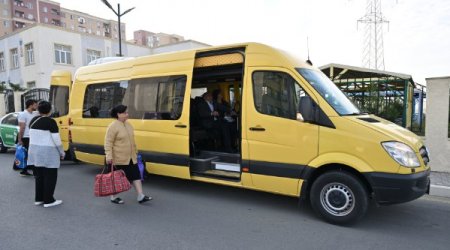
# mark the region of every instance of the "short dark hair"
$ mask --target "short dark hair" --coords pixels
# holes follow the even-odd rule
[[[51,108],[51,103],[47,101],[40,101],[38,105],[38,110],[40,114],[46,114],[50,113],[52,106]]]
[[[25,104],[27,110],[30,106],[35,104],[36,102],[37,104],[37,101],[33,99],[30,99],[26,101]]]
[[[123,113],[127,110],[127,106],[123,105],[118,105],[112,109],[110,114],[112,115],[110,116],[117,119],[118,118],[118,114]]]

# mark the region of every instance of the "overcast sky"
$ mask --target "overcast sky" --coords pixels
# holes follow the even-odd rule
[[[301,58],[307,58],[307,48],[306,41],[309,36],[310,58],[316,66],[334,63],[362,66],[362,43],[363,27],[357,28],[357,20],[365,14],[366,0],[211,0],[108,0],[115,8],[120,2],[122,11],[135,6],[133,11],[123,16],[122,21],[126,23],[127,39],[132,39],[134,31],[139,29],[180,35],[186,38],[213,45],[246,42],[259,42],[286,50]],[[450,0],[381,0],[384,17],[389,21],[389,28],[386,24],[384,36],[385,70],[412,75],[415,81],[424,84],[427,77],[450,76]],[[107,19],[116,19],[116,15],[99,0],[54,0],[61,3],[61,7],[76,10]]]

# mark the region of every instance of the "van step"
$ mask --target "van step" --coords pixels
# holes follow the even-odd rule
[[[241,169],[240,164],[236,164],[224,162],[220,162],[214,161],[212,162],[213,168],[213,169],[217,170],[221,170],[235,172],[241,172]]]
[[[211,151],[206,151],[204,150],[200,152],[200,158],[206,158],[215,157],[219,157],[221,162],[225,162],[230,163],[239,164],[240,162],[241,157],[240,154],[230,153],[221,152]]]
[[[220,159],[217,157],[211,157],[209,158],[190,158],[190,167],[191,171],[197,172],[201,172],[212,169],[212,162],[218,161]]]
[[[193,175],[200,176],[202,176],[214,178],[226,180],[230,180],[235,181],[240,180],[240,173],[234,172],[225,171],[221,170],[208,170],[201,172],[197,172],[193,173]]]

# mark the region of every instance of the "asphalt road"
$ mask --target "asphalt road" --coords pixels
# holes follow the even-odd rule
[[[296,199],[259,192],[203,183],[156,176],[151,176],[144,184],[144,190],[155,199],[146,205],[138,204],[133,189],[121,196],[125,201],[124,205],[111,204],[107,198],[97,198],[93,196],[93,179],[100,169],[93,165],[64,163],[60,170],[55,197],[64,201],[61,206],[46,208],[34,205],[34,177],[20,177],[18,173],[12,170],[13,152],[0,155],[0,250],[21,249],[64,249],[231,249],[409,249],[450,249],[450,199],[427,196],[412,202],[393,206],[381,207],[372,206],[367,216],[359,223],[350,227],[341,227],[328,224],[316,217],[308,204],[299,206]]]

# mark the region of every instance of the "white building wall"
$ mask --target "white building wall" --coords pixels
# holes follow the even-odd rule
[[[16,84],[20,84],[22,88],[27,88],[27,82],[35,82],[35,88],[49,88],[52,70],[70,70],[74,76],[76,71],[79,67],[87,65],[87,49],[91,49],[100,51],[102,57],[112,57],[119,54],[119,45],[118,40],[113,40],[109,38],[100,37],[83,33],[79,33],[52,26],[41,24],[37,24],[0,38],[0,52],[4,52],[5,64],[5,71],[0,71],[0,82],[11,82]],[[152,49],[148,47],[136,45],[122,41],[122,54],[126,57],[136,57],[154,54],[207,47],[209,45],[190,40],[168,45]],[[71,47],[72,61],[71,65],[55,63],[55,44],[67,45]],[[20,67],[17,69],[11,69],[11,58],[10,49],[18,48],[19,54],[19,61]],[[34,64],[26,65],[26,56],[25,45],[29,43],[33,43],[34,58]],[[20,95],[16,97],[15,106],[20,108]],[[5,104],[3,100],[0,104],[4,108]],[[3,115],[0,109],[0,115]],[[20,110],[16,107],[16,111]]]
[[[101,52],[102,57],[109,56],[114,56],[119,53],[118,45],[118,41],[86,34],[76,33],[53,27],[42,25],[37,25],[8,36],[0,40],[0,52],[3,52],[5,57],[5,71],[0,73],[0,81],[18,83],[25,88],[27,87],[27,82],[35,82],[37,88],[49,88],[51,73],[54,70],[69,70],[74,74],[79,67],[87,65],[87,49],[97,50]],[[56,63],[55,58],[55,44],[70,46],[72,55],[72,64],[69,65]],[[150,54],[150,48],[122,42],[122,53],[126,56],[131,56],[136,57]],[[35,64],[25,66],[26,55],[25,44],[33,42]],[[20,68],[16,69],[11,69],[11,58],[10,49],[18,48],[20,57],[19,56]]]
[[[429,78],[426,79],[427,83],[427,104],[425,138],[427,146],[430,152],[430,164],[433,171],[446,172],[450,172],[450,141],[448,133],[449,109],[449,101],[450,75],[449,77]]]
[[[171,52],[175,51],[188,50],[202,48],[209,47],[210,45],[202,43],[192,40],[187,40],[179,43],[162,46],[151,49],[151,54],[155,54]]]

